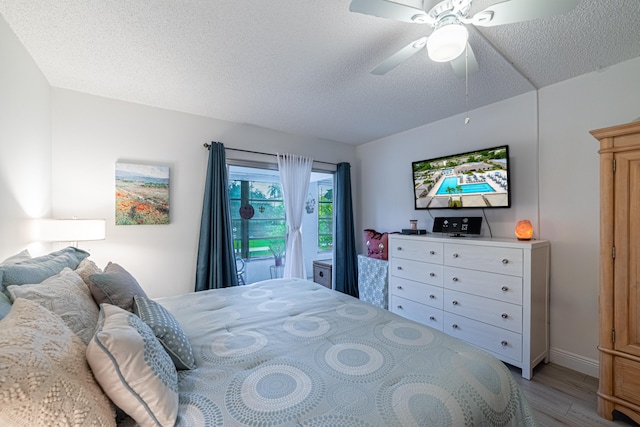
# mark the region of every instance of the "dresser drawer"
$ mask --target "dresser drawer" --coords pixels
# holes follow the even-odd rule
[[[486,297],[519,305],[522,305],[523,289],[522,277],[477,271],[453,267],[444,267],[444,280],[443,284],[445,288]]]
[[[444,289],[444,310],[452,313],[515,332],[522,333],[522,308],[521,306],[465,293]]]
[[[393,238],[392,236],[389,245],[389,257],[392,258],[394,257],[406,259],[441,264],[443,263],[443,244],[438,242],[430,242],[419,239],[403,238]]]
[[[390,258],[389,265],[391,277],[392,276],[398,277],[430,284],[438,286],[442,286],[443,282],[443,267],[442,265],[397,258]]]
[[[444,265],[451,266],[516,276],[523,276],[523,250],[516,248],[509,248],[489,246],[480,246],[448,243],[444,245]]]
[[[520,334],[450,313],[444,312],[444,327],[443,331],[449,335],[459,338],[476,346],[492,352],[501,358],[510,359],[517,362],[522,361],[522,337]]]
[[[419,282],[412,281],[396,277],[392,277],[390,288],[390,293],[395,296],[421,303],[441,310],[443,307],[443,288]]]
[[[442,331],[443,327],[443,314],[442,310],[431,307],[412,301],[402,298],[392,294],[390,298],[390,311],[403,317],[431,327],[438,330]]]

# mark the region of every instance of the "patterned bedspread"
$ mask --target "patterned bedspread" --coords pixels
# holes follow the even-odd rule
[[[507,368],[494,357],[459,340],[348,296],[311,282],[295,279],[278,279],[243,286],[163,298],[157,300],[175,315],[192,343],[198,367],[191,371],[179,371],[180,406],[177,426],[485,426],[524,426],[535,425],[529,409]]]

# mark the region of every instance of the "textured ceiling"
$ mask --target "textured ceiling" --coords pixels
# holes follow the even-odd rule
[[[526,22],[480,29],[470,26],[470,40],[481,70],[469,77],[467,99],[464,79],[456,78],[449,64],[432,63],[423,50],[382,77],[369,74],[370,69],[413,40],[432,32],[429,26],[392,21],[350,12],[348,0],[110,0],[0,0],[0,12],[53,86],[148,105],[357,145],[390,135],[640,56],[640,0],[584,0],[567,15]],[[494,4],[496,0],[473,0],[472,13]],[[420,7],[420,0],[397,0],[402,3]],[[438,1],[426,0],[427,9]]]

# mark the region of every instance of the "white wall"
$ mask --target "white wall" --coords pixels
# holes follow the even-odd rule
[[[640,118],[640,57],[601,71],[578,77],[540,90],[541,201],[542,236],[552,241],[551,333],[552,359],[568,366],[591,366],[592,376],[597,364],[598,322],[599,240],[599,142],[589,134],[590,130],[622,124]]]
[[[344,161],[355,162],[355,147],[335,142],[295,136],[253,126],[234,123],[103,98],[62,89],[54,88],[52,92],[53,132],[53,217],[105,218],[107,222],[106,240],[79,245],[91,251],[93,259],[102,267],[109,261],[117,262],[132,273],[151,297],[167,296],[193,291],[202,200],[208,153],[202,143],[213,141],[223,142],[227,148],[238,148],[272,153],[283,152],[306,155],[318,160],[335,163]],[[114,166],[117,160],[170,166],[170,225],[115,226]],[[228,153],[227,157],[239,155]]]
[[[514,225],[517,220],[527,218],[537,225],[537,164],[536,93],[532,92],[471,112],[469,125],[464,124],[465,115],[456,116],[356,147],[361,172],[358,204],[363,228],[373,228],[379,231],[397,231],[410,227],[409,219],[418,219],[418,228],[431,230],[433,222],[431,216],[461,215],[482,216],[482,211],[477,209],[428,211],[424,210],[414,210],[411,162],[462,152],[506,144],[510,147],[511,169],[512,208],[485,210],[494,237],[512,237]],[[483,219],[482,235],[489,236],[489,229]]]
[[[640,117],[639,77],[640,57],[601,71],[576,78],[473,111],[469,125],[463,125],[464,116],[457,116],[357,147],[361,176],[358,203],[362,227],[388,231],[409,227],[408,219],[418,218],[420,228],[430,229],[433,221],[426,212],[413,210],[411,174],[411,161],[506,143],[510,144],[513,202],[512,209],[486,211],[494,237],[512,237],[516,220],[524,218],[531,219],[536,230],[535,237],[551,240],[551,361],[597,377],[598,305],[599,186],[598,143],[587,131],[624,123]],[[434,216],[466,214],[476,215],[478,210],[446,211],[435,211]],[[488,233],[483,222],[483,235]]]
[[[37,253],[39,248],[30,247],[31,237],[26,230],[27,219],[47,216],[51,208],[51,149],[50,86],[29,55],[10,29],[1,15],[0,17],[0,57],[2,61],[0,68],[0,242],[0,260],[28,247]]]

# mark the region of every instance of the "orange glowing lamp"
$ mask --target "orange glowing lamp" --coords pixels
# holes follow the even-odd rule
[[[533,236],[533,228],[531,222],[528,220],[519,220],[515,228],[515,234],[518,240],[530,240]]]

